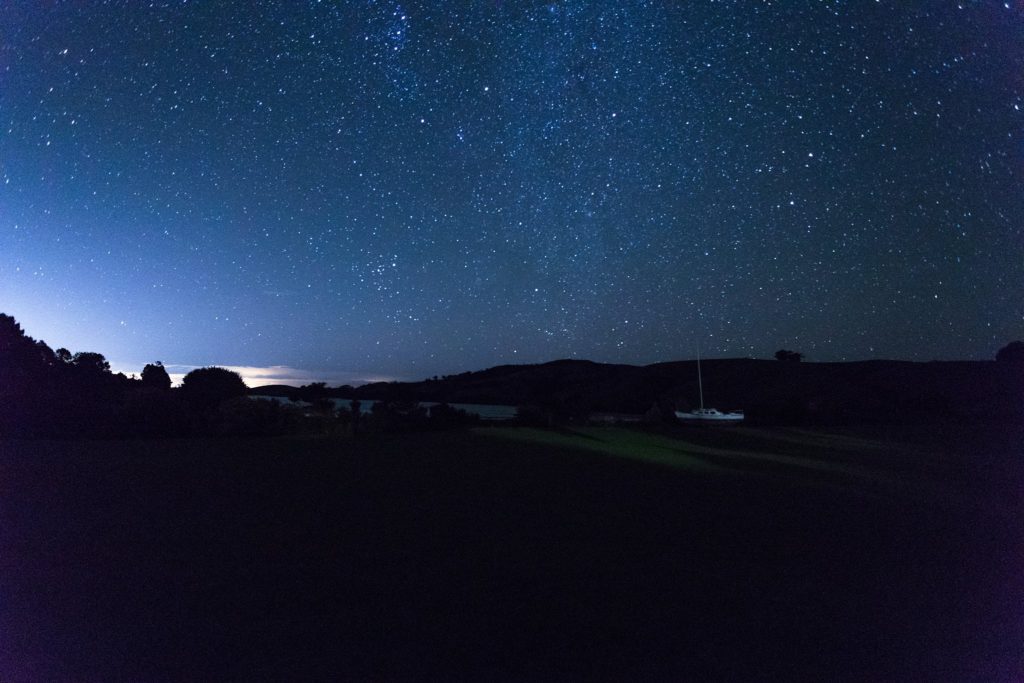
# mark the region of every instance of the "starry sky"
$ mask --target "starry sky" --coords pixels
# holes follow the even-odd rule
[[[1024,327],[1024,1],[730,1],[296,0],[292,2],[8,0],[0,5],[0,308],[54,347],[100,351],[128,373],[155,359],[179,368],[213,364],[246,367],[248,376],[320,378],[333,382],[424,376],[567,357],[633,364],[693,357],[698,343],[706,355],[768,357],[779,347],[800,350],[811,360],[989,358]]]

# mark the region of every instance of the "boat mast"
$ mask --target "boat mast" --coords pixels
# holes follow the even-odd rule
[[[698,380],[700,403],[700,410],[703,411],[704,407],[701,370],[700,349],[698,343],[697,348],[697,362]]]

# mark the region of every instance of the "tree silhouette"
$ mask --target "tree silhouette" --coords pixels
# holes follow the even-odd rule
[[[1024,341],[1017,341],[1011,342],[999,350],[996,355],[996,360],[1001,363],[1005,363],[1024,364]]]
[[[359,430],[362,413],[362,404],[357,398],[350,401],[351,425],[353,435],[358,434]]]
[[[296,394],[295,399],[309,403],[315,412],[325,415],[332,415],[334,412],[334,405],[330,398],[326,383],[322,382],[314,382],[299,388]]]
[[[24,340],[29,339],[17,321],[11,316],[4,314],[0,314],[0,354],[7,353],[20,344],[24,344]]]
[[[115,404],[120,388],[119,380],[109,373],[109,365],[101,354],[91,353],[72,355],[65,349],[59,354],[52,351],[44,342],[35,340],[27,335],[12,316],[0,314],[0,433],[34,436],[44,435],[67,436],[103,433],[109,423],[108,408]]]
[[[803,360],[804,354],[790,350],[780,349],[774,355],[776,360],[787,362],[799,362]]]
[[[71,361],[71,365],[80,373],[87,376],[99,376],[110,372],[110,365],[102,353],[91,352],[79,352],[74,355]]]
[[[166,370],[161,362],[158,361],[154,364],[147,364],[142,371],[141,380],[142,386],[162,390],[168,390],[171,386],[171,380]]]
[[[56,355],[44,342],[37,341],[25,334],[21,327],[13,317],[0,313],[0,393],[15,392],[36,388],[50,378],[56,365]]]
[[[303,386],[298,389],[296,393],[296,398],[309,403],[315,403],[320,400],[326,398],[328,394],[325,382],[315,382]]]
[[[207,367],[191,371],[182,380],[182,393],[188,402],[199,408],[211,408],[228,399],[246,395],[248,389],[240,375],[233,371],[218,367]]]

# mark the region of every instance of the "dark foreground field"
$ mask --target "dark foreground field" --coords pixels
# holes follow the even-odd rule
[[[892,446],[886,434],[824,436],[808,432],[708,431],[681,433],[684,441],[611,429],[553,432],[486,428],[475,432],[382,436],[340,441],[324,439],[73,442],[0,441],[0,678],[4,681],[106,681],[582,678],[611,679],[1016,681],[1024,675],[1024,593],[1018,433],[901,434],[910,445]]]

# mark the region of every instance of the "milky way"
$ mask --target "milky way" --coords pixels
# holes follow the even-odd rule
[[[766,357],[780,347],[801,350],[810,360],[984,358],[1024,331],[1024,6],[1016,2],[506,2],[43,2],[23,0],[0,7],[0,308],[52,345],[103,352],[115,362],[292,366],[328,372],[414,377],[565,357],[637,363],[692,357],[698,343],[710,355]]]

